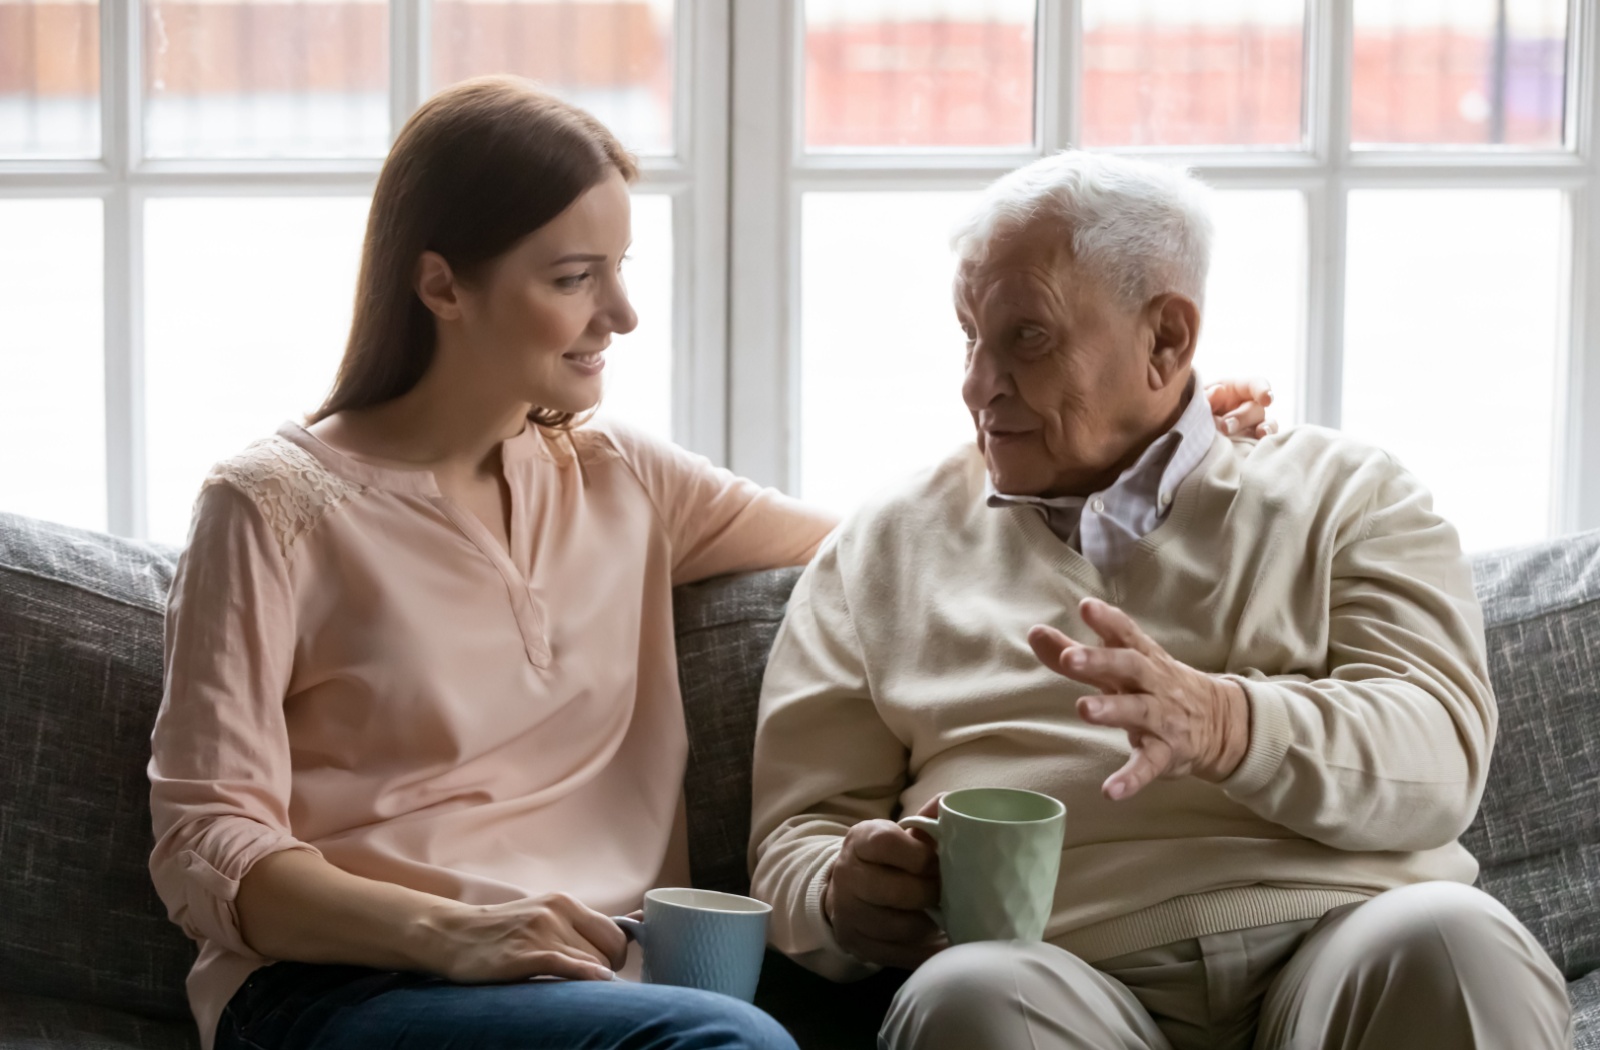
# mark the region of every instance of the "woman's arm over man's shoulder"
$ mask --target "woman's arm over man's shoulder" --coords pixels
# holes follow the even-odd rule
[[[672,443],[610,422],[589,427],[609,442],[648,495],[673,549],[673,584],[687,583],[722,574],[805,564],[839,521],[833,513],[803,503],[769,487],[762,487]]]

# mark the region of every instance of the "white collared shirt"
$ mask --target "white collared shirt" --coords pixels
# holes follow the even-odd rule
[[[986,480],[986,500],[989,507],[1032,506],[1040,511],[1053,533],[1082,554],[1104,576],[1118,571],[1139,540],[1156,528],[1170,511],[1178,487],[1204,458],[1216,436],[1211,409],[1197,374],[1191,376],[1188,404],[1173,427],[1152,442],[1136,462],[1105,489],[1082,496],[1042,497],[1002,494],[995,489],[992,479]]]

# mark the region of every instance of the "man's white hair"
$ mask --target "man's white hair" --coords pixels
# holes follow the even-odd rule
[[[951,243],[962,261],[981,262],[993,241],[1039,221],[1056,222],[1070,239],[1073,261],[1102,279],[1125,306],[1136,309],[1158,295],[1175,292],[1202,304],[1214,231],[1209,211],[1209,188],[1182,168],[1078,150],[1067,150],[1021,167],[990,184],[977,208],[955,231]]]

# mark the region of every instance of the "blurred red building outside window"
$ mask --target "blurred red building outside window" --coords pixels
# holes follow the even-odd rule
[[[1031,28],[977,23],[899,21],[813,26],[806,35],[805,137],[811,148],[1027,146],[1033,129],[1033,44]],[[1245,32],[1198,28],[1101,26],[1085,35],[1082,138],[1087,145],[1298,145],[1301,141],[1303,38],[1299,27],[1271,27]],[[1368,143],[1561,144],[1565,40],[1500,39],[1444,27],[1412,27],[1356,36],[1354,137]],[[168,32],[181,31],[206,45],[164,55],[158,34],[145,34],[145,70],[166,96],[289,91],[384,92],[387,84],[387,12],[383,4],[310,0],[294,3],[217,0],[153,0]],[[644,1],[511,3],[439,3],[434,31],[450,45],[434,58],[438,84],[515,65],[555,84],[651,91],[665,120],[671,109],[671,54],[654,11]],[[98,6],[70,0],[0,0],[0,105],[98,94]],[[471,24],[454,24],[470,6]]]

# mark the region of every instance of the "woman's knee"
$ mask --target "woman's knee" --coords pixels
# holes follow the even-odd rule
[[[672,1005],[664,1020],[668,1031],[661,1032],[661,1039],[648,1045],[659,1050],[797,1050],[796,1044],[786,1030],[766,1012],[748,1003],[723,995],[687,989],[669,989]]]

